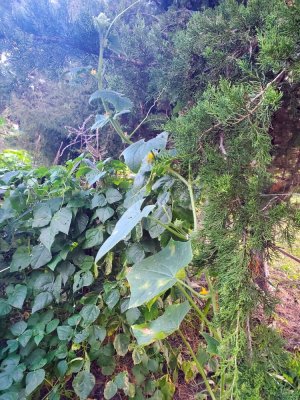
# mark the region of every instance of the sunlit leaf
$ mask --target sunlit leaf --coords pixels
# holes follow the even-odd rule
[[[168,132],[163,132],[156,137],[146,142],[142,139],[136,142],[125,149],[122,154],[125,160],[126,165],[134,172],[138,172],[142,162],[145,158],[151,151],[158,150],[163,150],[166,148],[168,137]]]
[[[174,332],[179,329],[181,323],[189,311],[191,307],[187,301],[180,304],[175,304],[168,307],[162,316],[151,322],[138,325],[133,325],[132,330],[135,337],[137,339],[138,345],[143,346],[148,345],[158,340],[164,339],[168,336]]]
[[[131,290],[131,294],[129,308],[137,307],[151,300],[173,286],[177,281],[177,273],[191,262],[193,255],[190,241],[182,242],[171,240],[164,249],[134,265],[127,275]]]

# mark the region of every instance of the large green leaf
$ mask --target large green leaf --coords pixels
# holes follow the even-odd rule
[[[96,258],[96,262],[98,261],[117,244],[122,240],[124,240],[131,231],[143,218],[148,216],[155,206],[151,205],[146,206],[142,211],[141,207],[144,200],[140,200],[131,206],[122,216],[117,223],[111,235],[104,243],[99,250]]]
[[[67,325],[65,325],[57,327],[57,334],[59,339],[63,341],[68,340],[66,341],[70,341],[72,339],[74,332],[74,331],[71,327]]]
[[[52,213],[50,208],[48,204],[42,204],[35,208],[33,212],[34,219],[33,220],[32,227],[34,228],[38,228],[43,227],[47,225],[51,222],[52,217]]]
[[[145,258],[145,252],[142,245],[139,243],[134,243],[127,249],[126,254],[126,258],[128,263],[130,264],[134,264],[141,261]]]
[[[103,229],[101,226],[97,228],[92,228],[86,231],[85,235],[86,239],[83,244],[82,248],[84,249],[88,249],[99,245],[103,242]]]
[[[45,308],[52,303],[53,299],[53,297],[51,293],[47,292],[44,292],[39,294],[35,297],[33,306],[32,311],[32,313],[34,313],[40,310]]]
[[[37,269],[45,265],[49,262],[50,262],[52,258],[52,254],[50,252],[44,245],[41,244],[36,246],[32,249],[31,265],[33,269]]]
[[[166,148],[168,137],[168,133],[163,132],[156,137],[146,142],[142,139],[136,142],[125,149],[122,154],[125,160],[126,165],[134,172],[138,172],[142,162],[148,154],[149,152],[157,150],[163,150]]]
[[[69,232],[70,226],[72,219],[72,213],[71,209],[64,207],[66,208],[62,208],[54,214],[54,215],[51,222],[51,226],[53,229],[63,233],[68,234]]]
[[[127,275],[131,290],[131,296],[129,304],[129,308],[133,308],[144,304],[173,286],[177,281],[177,273],[191,262],[193,255],[190,241],[184,242],[175,241],[171,239],[167,246],[159,252],[141,261],[133,266]]]
[[[104,223],[114,215],[114,210],[110,207],[102,207],[97,209],[95,214],[96,216],[100,221],[100,222]]]
[[[98,317],[100,313],[100,308],[95,305],[90,304],[83,307],[83,308],[80,312],[81,317],[83,318],[84,324],[85,325],[89,325],[95,321]]]
[[[87,173],[86,178],[89,185],[90,186],[94,185],[97,182],[106,175],[106,171],[101,171],[96,168]],[[95,124],[93,127],[96,126]],[[95,127],[94,129],[96,129]]]
[[[31,262],[31,257],[27,247],[23,246],[20,246],[15,252],[12,258],[12,261],[10,265],[10,271],[13,272],[21,271],[29,266]]]
[[[20,358],[21,357],[15,354],[10,354],[1,364],[0,371],[0,391],[5,390],[7,390],[13,383],[14,382],[18,383],[19,382],[23,379],[24,372],[26,368],[24,364],[19,364]]]
[[[106,192],[106,198],[108,203],[111,204],[112,204],[121,200],[122,199],[122,195],[118,190],[113,188],[109,188]]]
[[[158,340],[162,340],[174,332],[179,329],[181,323],[191,308],[187,300],[183,303],[179,304],[175,304],[168,307],[163,315],[159,317],[155,320],[148,323],[137,325],[132,325],[132,330],[135,337],[137,339],[138,345],[143,346],[148,345]]]
[[[58,230],[54,229],[53,226],[49,226],[49,227],[42,229],[41,232],[39,239],[41,243],[45,246],[48,251],[50,252],[55,239],[55,237],[58,233]]]
[[[21,336],[19,335],[23,334],[27,327],[27,323],[24,321],[19,321],[12,325],[10,328],[11,333],[15,336]]]
[[[5,300],[1,299],[0,300],[0,317],[9,314],[12,308]]]
[[[96,90],[91,96],[89,100],[90,104],[96,100],[102,99],[103,101],[108,102],[113,105],[114,108],[116,113],[121,113],[125,111],[129,112],[133,106],[133,104],[130,99],[117,92],[110,90]]]
[[[98,194],[95,194],[92,200],[91,204],[91,208],[93,209],[97,207],[104,207],[107,203],[107,201],[105,197],[102,193]]]
[[[75,292],[86,286],[90,286],[93,282],[94,280],[93,275],[90,271],[84,272],[86,271],[78,271],[74,276],[73,291]]]
[[[42,369],[38,369],[40,370],[36,370],[27,374],[26,379],[26,387],[25,391],[27,396],[28,396],[44,381],[45,375],[45,371]]]
[[[19,309],[22,309],[27,293],[27,287],[24,285],[19,285],[19,284],[15,286],[13,291],[10,294],[8,298],[7,303],[12,306]]]
[[[104,396],[105,400],[109,400],[113,398],[117,393],[118,389],[117,385],[113,382],[115,381],[110,381],[106,383],[104,391]]]
[[[87,371],[80,371],[76,376],[73,381],[73,386],[75,393],[79,396],[80,400],[85,400],[87,399],[95,384],[95,379],[94,375]]]

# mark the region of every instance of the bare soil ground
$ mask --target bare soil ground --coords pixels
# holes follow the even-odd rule
[[[270,280],[274,289],[274,293],[278,301],[278,305],[276,306],[273,324],[274,327],[279,330],[286,342],[286,348],[292,352],[300,350],[300,264],[289,259],[283,256],[274,264],[270,271]],[[292,254],[299,257],[300,253],[300,247],[296,247],[291,250]]]

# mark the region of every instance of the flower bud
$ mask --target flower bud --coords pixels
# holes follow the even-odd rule
[[[93,22],[95,27],[98,31],[99,33],[103,33],[108,26],[109,26],[110,20],[104,13],[101,13],[97,16],[99,17],[93,17]]]

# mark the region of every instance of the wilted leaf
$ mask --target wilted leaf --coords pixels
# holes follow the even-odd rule
[[[116,351],[119,356],[124,356],[127,354],[130,341],[129,337],[125,334],[119,334],[115,336],[114,343],[114,347]]]

